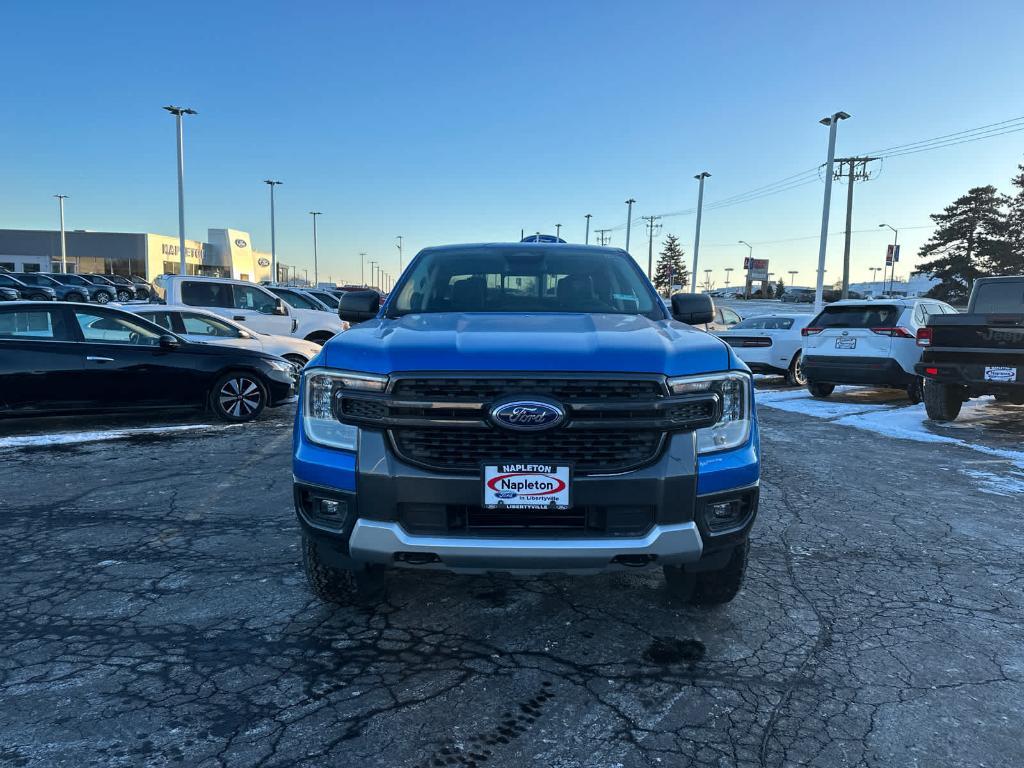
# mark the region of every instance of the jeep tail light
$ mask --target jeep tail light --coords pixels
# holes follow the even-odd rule
[[[818,327],[806,327],[801,330],[801,335],[805,337],[816,335],[821,333],[825,329]]]
[[[918,329],[916,337],[916,342],[918,346],[926,347],[931,345],[933,338],[933,329],[929,327],[923,327]]]
[[[924,369],[927,376],[928,375],[937,376],[939,372],[937,367],[928,367]]]
[[[892,337],[912,339],[916,337],[908,330],[902,327],[872,327],[871,330],[874,334]]]

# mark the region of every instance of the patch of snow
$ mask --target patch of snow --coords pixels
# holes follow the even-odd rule
[[[143,434],[162,434],[170,432],[211,429],[214,425],[204,424],[142,428],[132,428],[116,430],[90,431],[34,435],[28,435],[0,438],[0,449],[63,445],[112,440]]]
[[[983,492],[1001,496],[1009,496],[1024,494],[1024,473],[1014,472],[1002,475],[980,470],[964,469],[963,473],[977,481]]]

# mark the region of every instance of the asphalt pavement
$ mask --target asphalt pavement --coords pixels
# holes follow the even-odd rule
[[[746,586],[733,603],[710,611],[672,604],[656,571],[583,578],[460,577],[419,573],[396,574],[376,608],[332,608],[310,597],[299,565],[298,532],[291,501],[289,412],[282,409],[242,428],[205,427],[92,443],[0,450],[0,532],[6,544],[0,563],[0,766],[507,766],[596,767],[711,766],[958,766],[1015,767],[1024,764],[1024,527],[1021,498],[990,493],[961,469],[980,456],[962,445],[891,439],[802,413],[761,410],[764,462],[763,493]]]

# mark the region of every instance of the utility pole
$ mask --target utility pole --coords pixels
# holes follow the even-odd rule
[[[400,235],[395,237],[398,241],[396,248],[397,247],[399,255],[399,274],[401,274],[403,270],[403,236]]]
[[[627,211],[626,240],[625,249],[627,253],[629,252],[631,228],[632,208],[636,201],[631,197],[624,202],[627,204]]]
[[[838,180],[845,176],[848,181],[848,192],[846,216],[842,293],[843,300],[849,298],[849,281],[852,223],[853,199],[854,185],[856,181],[864,181],[870,178],[866,164],[879,158],[870,157],[849,157],[835,159],[839,166],[835,172],[834,179]]]
[[[186,275],[186,268],[185,232],[184,213],[184,179],[183,142],[183,128],[182,119],[184,115],[196,115],[196,111],[190,108],[170,105],[163,108],[176,117],[177,149],[179,236],[179,253],[180,275]]]
[[[701,225],[704,187],[705,179],[711,176],[710,172],[704,171],[694,177],[699,183],[698,204],[697,208],[694,247],[693,264],[693,271],[694,279],[691,284],[691,293],[695,293],[696,287],[695,276],[697,273]]]
[[[314,257],[314,284],[318,284],[318,276],[317,231],[317,217],[322,214],[322,212],[316,211],[309,211],[313,219],[313,235]]]
[[[653,215],[642,217],[648,229],[649,241],[648,268],[647,272],[649,280],[653,281],[653,238],[657,228],[659,231],[661,226],[656,223],[662,217]]]
[[[556,239],[560,239],[560,230],[562,225],[560,224],[556,224]]]
[[[376,277],[375,275],[376,271],[376,267],[379,262],[371,260],[369,262],[371,269],[371,287],[376,287]]]
[[[589,244],[590,221],[593,215],[589,213],[585,215],[586,223],[585,240],[585,244]]]
[[[851,117],[848,113],[840,111],[822,119],[818,122],[829,127],[829,135],[825,179],[825,185],[819,247],[816,288],[814,308],[816,314],[821,311],[823,304],[823,296],[825,263],[827,244],[829,218],[837,128],[839,121]]]
[[[597,240],[599,245],[604,246],[609,244],[611,239],[610,235],[611,229],[600,229],[595,231],[597,236]]]
[[[365,276],[365,260],[366,252],[360,252],[360,271],[361,281],[363,288],[367,287]]]
[[[61,273],[67,273],[66,248],[65,233],[64,210],[64,200],[68,198],[68,195],[58,194],[53,196],[58,199],[59,205],[60,236],[61,258]]]
[[[282,182],[277,180],[268,179],[263,181],[270,187],[271,238],[271,279],[273,283],[277,283],[279,279],[276,256],[276,235],[275,212],[275,197],[274,192],[275,186],[282,184]],[[287,277],[287,268],[286,270],[286,279]]]

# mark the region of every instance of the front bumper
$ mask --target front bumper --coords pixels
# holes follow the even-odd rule
[[[843,385],[842,384],[886,387],[905,388],[914,381],[914,376],[903,369],[894,358],[815,355],[804,355],[802,363],[803,372],[809,382]]]

